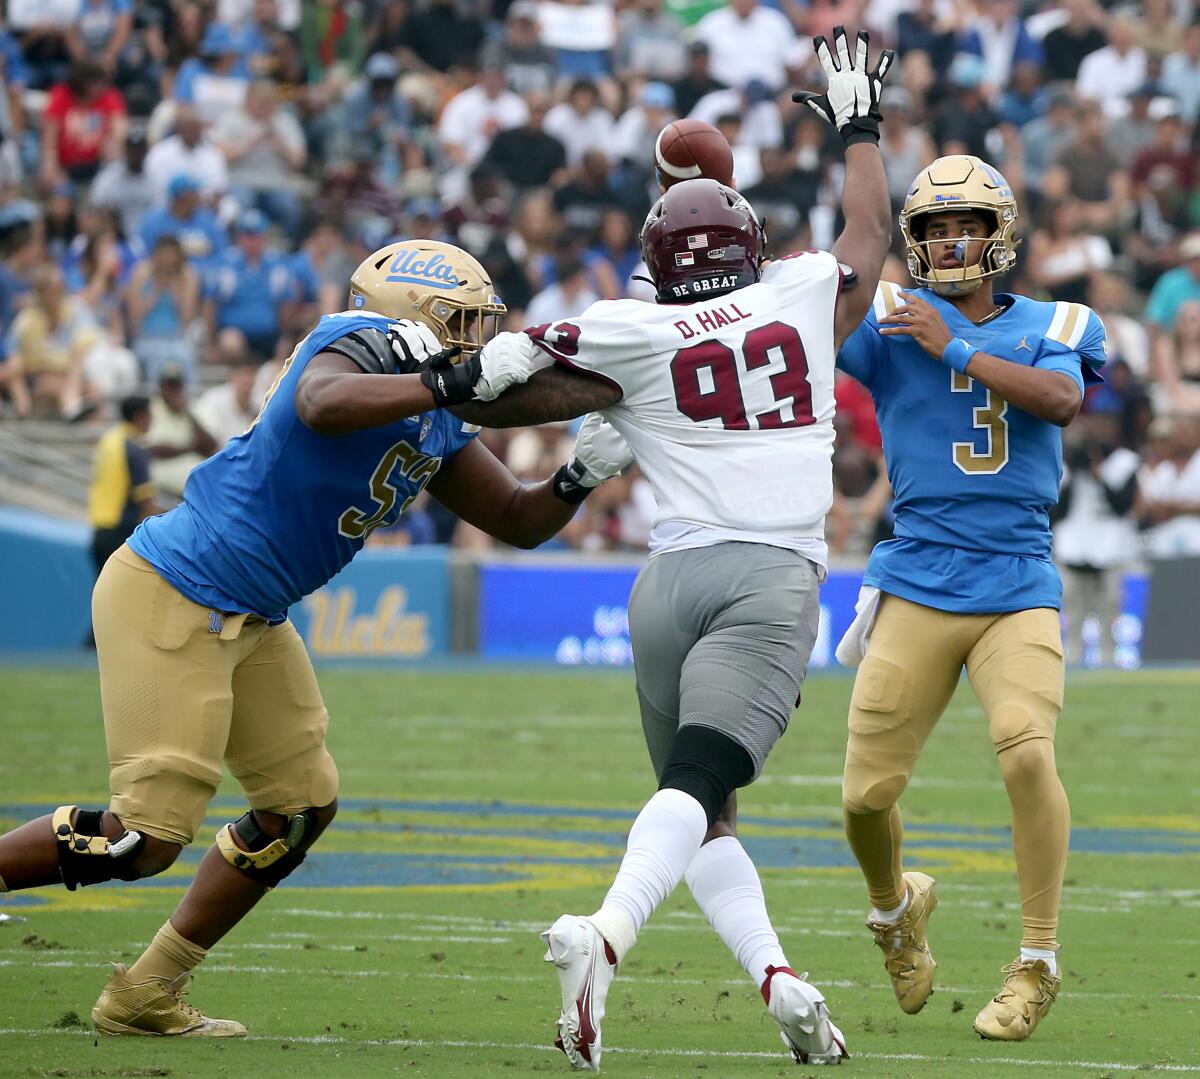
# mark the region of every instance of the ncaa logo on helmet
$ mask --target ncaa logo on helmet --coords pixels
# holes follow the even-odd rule
[[[395,256],[388,270],[387,283],[408,283],[424,285],[437,289],[450,290],[458,287],[461,282],[451,266],[440,253],[436,253],[427,259],[419,257],[419,251],[402,248]]]

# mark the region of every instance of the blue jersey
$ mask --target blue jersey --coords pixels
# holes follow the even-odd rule
[[[317,435],[300,420],[294,402],[297,383],[309,360],[339,338],[367,327],[386,331],[389,320],[380,315],[349,313],[326,316],[297,347],[254,425],[189,474],[182,503],[168,513],[145,520],[130,539],[130,546],[186,597],[205,607],[280,620],[289,606],[326,583],[360,551],[366,536],[378,526],[392,524],[441,467],[475,437],[477,429],[438,409],[384,426],[336,436]]]
[[[223,251],[211,260],[204,275],[203,290],[206,299],[212,299],[216,306],[216,321],[219,328],[232,327],[241,330],[255,344],[278,336],[279,306],[292,297],[294,282],[290,257],[267,249],[256,262],[251,262],[240,248],[235,246]]]
[[[864,384],[875,400],[889,476],[895,495],[895,539],[878,545],[872,553],[865,579],[882,590],[930,607],[961,613],[998,612],[1060,606],[1062,586],[1052,561],[1048,511],[1057,502],[1062,469],[1060,428],[1009,405],[986,388],[928,355],[911,337],[880,335],[878,320],[902,303],[897,285],[881,281],[870,314],[839,350],[838,366]],[[966,320],[955,307],[930,290],[913,291],[936,307],[952,333],[984,352],[1006,360],[1067,374],[1084,390],[1085,381],[1098,379],[1107,354],[1105,331],[1099,317],[1083,304],[1035,301],[1021,296],[996,296],[1005,311],[981,326]]]

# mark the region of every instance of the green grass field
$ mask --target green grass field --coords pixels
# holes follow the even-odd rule
[[[421,1076],[442,1078],[568,1074],[565,1058],[548,1048],[559,991],[535,934],[561,912],[594,910],[618,861],[630,819],[652,789],[628,675],[510,672],[467,669],[448,672],[323,671],[321,679],[333,717],[331,743],[342,772],[343,814],[306,864],[215,950],[197,977],[193,999],[212,1014],[239,1017],[252,1031],[246,1042],[96,1039],[86,1019],[111,961],[131,961],[169,913],[216,828],[242,811],[234,786],[223,788],[202,836],[171,872],[149,883],[0,896],[0,909],[27,920],[0,924],[0,1076]],[[1063,913],[1065,983],[1057,1005],[1031,1041],[1017,1046],[982,1042],[970,1025],[1015,953],[1020,930],[1004,796],[980,711],[965,687],[941,722],[905,799],[908,863],[937,875],[941,902],[929,936],[940,965],[937,993],[918,1017],[896,1009],[878,954],[863,926],[865,895],[840,831],[839,781],[849,681],[833,677],[810,679],[803,707],[760,782],[741,796],[742,834],[761,868],[769,902],[792,963],[823,986],[853,1055],[841,1075],[863,1077],[1116,1076],[1139,1070],[1200,1074],[1200,820],[1197,799],[1199,675],[1180,673],[1074,676],[1059,731],[1059,761],[1073,805],[1075,832]],[[735,1079],[795,1074],[759,997],[680,888],[648,926],[609,995],[603,1073],[616,1077]],[[106,798],[106,771],[96,678],[89,670],[0,670],[4,720],[0,761],[0,829],[65,801],[95,806]]]

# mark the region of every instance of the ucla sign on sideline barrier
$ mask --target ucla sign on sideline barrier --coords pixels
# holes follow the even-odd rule
[[[624,666],[633,662],[628,631],[628,599],[641,562],[637,559],[591,560],[564,554],[497,556],[462,564],[441,547],[366,549],[323,589],[291,608],[290,615],[318,663],[375,662],[419,663],[456,654],[490,660],[557,664],[570,667]],[[22,510],[0,507],[0,652],[80,649],[88,633],[92,575],[86,527]],[[862,572],[834,569],[821,590],[821,627],[811,663],[814,668],[834,666],[833,649],[852,618]],[[1148,590],[1147,578],[1133,574],[1125,578],[1116,662],[1123,667],[1139,666]],[[1160,601],[1169,605],[1174,597],[1165,593]]]

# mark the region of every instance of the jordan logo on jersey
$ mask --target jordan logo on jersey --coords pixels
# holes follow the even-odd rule
[[[1020,351],[1022,350],[1033,351],[1032,347],[1028,344],[1027,336],[1022,336],[1022,337],[1016,346],[1014,351]]]

